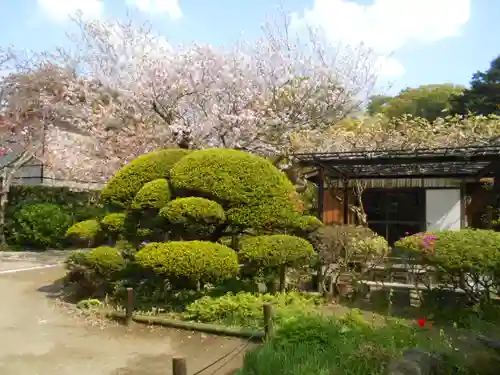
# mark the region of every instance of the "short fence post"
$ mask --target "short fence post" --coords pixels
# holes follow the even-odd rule
[[[492,229],[493,225],[493,208],[492,206],[488,206],[486,210],[486,229]]]
[[[274,334],[273,315],[272,305],[269,303],[265,303],[263,306],[264,322],[265,338],[266,340],[271,338]]]
[[[175,375],[187,375],[187,370],[186,359],[182,357],[174,357],[172,360],[172,374]]]
[[[127,299],[126,308],[125,325],[130,326],[132,322],[134,306],[134,295],[133,288],[128,287],[130,288],[127,288]]]

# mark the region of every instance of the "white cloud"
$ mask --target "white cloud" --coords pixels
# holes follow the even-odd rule
[[[128,3],[137,7],[140,11],[152,14],[166,13],[171,19],[180,19],[183,14],[179,4],[179,0],[127,0],[127,4]]]
[[[298,25],[308,25],[320,27],[332,41],[355,45],[362,43],[380,56],[378,63],[381,64],[381,74],[386,76],[395,77],[404,74],[404,68],[400,62],[390,56],[390,54],[412,43],[428,43],[459,35],[462,27],[467,23],[470,17],[470,6],[471,0],[375,0],[369,5],[359,4],[351,0],[315,0],[312,9],[306,9],[302,15],[294,14],[293,22]]]
[[[45,14],[55,21],[62,22],[68,20],[69,16],[74,14],[79,10],[84,18],[98,18],[102,15],[104,8],[103,0],[37,0],[38,5]]]

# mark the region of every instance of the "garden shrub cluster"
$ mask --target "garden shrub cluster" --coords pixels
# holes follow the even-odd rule
[[[106,210],[99,201],[99,192],[87,191],[88,192],[75,191],[62,187],[32,186],[19,186],[15,185],[10,188],[8,195],[8,201],[5,213],[6,221],[4,230],[8,244],[13,248],[30,249],[64,248],[68,245],[65,234],[68,228],[74,223],[91,218],[104,216]]]
[[[486,308],[492,304],[491,295],[500,293],[500,233],[492,230],[463,229],[458,231],[441,231],[429,233],[417,233],[400,239],[395,245],[407,251],[420,261],[435,268],[438,282],[442,284],[444,289],[451,287],[463,290],[471,304],[478,305],[481,309]]]
[[[350,279],[352,281],[361,279],[373,266],[385,261],[390,249],[389,245],[385,239],[366,227],[351,225],[331,225],[329,226],[321,226],[309,234],[308,238],[311,242],[318,255],[318,261],[322,268],[321,278],[323,283],[323,288],[333,294],[341,294],[338,285],[341,277]]]
[[[401,357],[404,351],[410,348],[420,348],[431,353],[441,353],[441,374],[496,374],[499,358],[493,353],[485,352],[484,348],[476,354],[482,358],[482,363],[474,363],[474,356],[465,356],[458,351],[453,340],[443,334],[432,334],[427,328],[408,324],[395,320],[387,320],[384,325],[374,324],[364,319],[360,313],[354,310],[345,316],[340,318],[314,315],[297,315],[283,324],[277,332],[276,336],[262,346],[247,353],[244,360],[244,365],[239,373],[243,375],[270,375],[277,374],[294,375],[339,374],[374,375],[386,374],[388,365],[392,359]]]
[[[111,178],[100,194],[108,212],[75,224],[66,230],[67,238],[101,246],[87,252],[78,252],[69,258],[67,281],[84,297],[99,298],[110,294],[118,303],[126,287],[134,287],[137,302],[152,302],[172,306],[175,299],[182,307],[176,316],[187,320],[263,329],[262,305],[267,301],[275,306],[276,323],[280,328],[277,337],[246,356],[243,374],[329,374],[334,373],[381,374],[390,359],[398,356],[409,347],[446,351],[450,344],[442,337],[431,341],[429,332],[419,332],[418,328],[391,321],[380,328],[353,314],[339,320],[323,317],[320,297],[311,294],[285,293],[286,269],[321,265],[323,286],[329,280],[331,292],[341,276],[347,274],[353,281],[364,276],[368,267],[385,260],[390,249],[386,240],[367,228],[349,225],[326,226],[309,214],[293,183],[267,159],[241,151],[224,149],[187,150],[167,149],[144,155],[126,165]],[[478,278],[492,290],[498,287],[499,268],[498,235],[488,231],[460,231],[421,234],[401,239],[398,245],[440,269],[443,280],[463,283],[464,277]],[[276,294],[270,287],[278,278],[282,293]],[[263,282],[268,286],[266,294],[261,289]]]
[[[52,247],[56,248],[63,245],[64,235],[69,226],[72,224],[72,217],[59,205],[48,203],[36,203],[34,204],[27,204],[14,214],[14,226],[16,230],[13,234],[16,244],[23,244],[26,248],[44,249]]]
[[[113,283],[119,279],[125,268],[126,263],[122,254],[118,249],[108,246],[101,246],[89,251],[78,251],[70,255],[66,262],[68,273],[66,279],[67,284],[75,289],[75,295],[83,297],[102,297],[112,291]]]
[[[311,294],[302,294],[297,292],[273,294],[259,294],[244,292],[240,292],[235,294],[229,293],[219,297],[206,296],[199,299],[188,305],[183,315],[184,319],[207,323],[216,323],[230,326],[250,328],[262,330],[264,326],[263,315],[263,304],[268,303],[273,305],[274,321],[275,325],[280,326],[290,319],[294,319],[298,315],[302,316],[307,313],[317,313],[322,300],[319,296]]]
[[[267,159],[241,151],[225,149],[211,149],[192,151],[167,149],[140,156],[122,168],[108,182],[100,194],[112,214],[75,224],[67,230],[68,239],[115,246],[127,263],[127,269],[134,277],[123,276],[130,283],[139,283],[141,278],[161,288],[200,289],[206,284],[217,284],[225,280],[239,278],[240,262],[277,277],[276,268],[280,266],[299,266],[309,262],[315,255],[314,249],[305,238],[309,232],[322,225],[320,221],[302,213],[303,205],[292,182]],[[129,242],[125,249],[120,249],[114,244],[125,239]]]

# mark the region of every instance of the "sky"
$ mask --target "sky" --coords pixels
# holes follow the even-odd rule
[[[327,40],[333,44],[356,45],[363,43],[377,54],[380,65],[380,78],[389,94],[394,94],[405,87],[414,87],[425,84],[448,83],[467,85],[473,73],[487,69],[491,60],[500,54],[500,48],[497,37],[500,33],[500,1],[494,0],[210,0],[0,0],[0,46],[12,45],[21,49],[39,51],[69,44],[66,33],[71,31],[72,24],[68,16],[80,9],[86,18],[113,19],[133,18],[140,22],[148,20],[155,32],[164,36],[173,44],[194,42],[230,46],[240,39],[255,39],[260,35],[261,27],[267,19],[278,16],[280,6],[290,13],[293,27],[299,30],[302,25],[310,25],[322,29]]]

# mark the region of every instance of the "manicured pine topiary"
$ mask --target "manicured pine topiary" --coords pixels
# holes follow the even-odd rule
[[[95,245],[99,242],[99,238],[102,232],[101,224],[96,220],[92,219],[75,223],[71,227],[67,229],[66,233],[66,237],[73,245],[77,246],[81,246],[90,247]]]
[[[101,192],[101,197],[103,201],[111,205],[125,208],[129,208],[134,198],[141,188],[147,183],[151,181],[164,178],[168,178],[172,166],[180,160],[190,152],[189,150],[179,149],[164,149],[140,156],[123,167],[109,180]]]
[[[151,181],[145,184],[138,192],[134,198],[132,202],[131,206],[134,210],[154,208],[159,209],[165,206],[169,202],[171,195],[168,180],[163,178]]]
[[[237,255],[234,250],[221,244],[204,241],[174,241],[163,243],[150,243],[136,253],[135,260],[138,266],[145,270],[151,271],[158,276],[163,278],[172,280],[187,279],[194,282],[215,282],[234,277],[238,272],[239,268]]]

